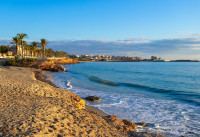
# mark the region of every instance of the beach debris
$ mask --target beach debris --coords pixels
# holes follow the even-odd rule
[[[97,101],[101,101],[102,99],[100,97],[94,96],[89,96],[85,98],[86,100],[96,102]]]

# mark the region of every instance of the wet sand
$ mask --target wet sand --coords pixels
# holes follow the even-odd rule
[[[1,65],[0,72],[0,136],[39,136],[60,137],[65,136],[96,137],[110,137],[114,136],[119,137],[127,136],[142,137],[159,137],[159,135],[145,133],[125,132],[121,132],[116,129],[116,127],[106,121],[103,117],[108,115],[100,110],[94,107],[86,105],[86,109],[78,109],[77,104],[80,105],[76,96],[73,92],[59,88],[50,80],[46,80],[46,78],[51,79],[50,77],[46,76],[44,71],[37,70],[32,68],[10,67],[2,67]],[[72,97],[76,97],[75,99]]]
[[[35,78],[35,69],[27,68],[11,67],[9,68],[2,68],[0,72],[0,136],[66,136],[92,136],[90,137],[99,136],[128,136],[121,132],[117,132],[116,128],[109,124],[101,117],[95,114],[90,112],[86,109],[78,109],[75,107],[71,98],[74,94],[70,91],[61,89],[48,84],[44,82],[40,81]]]

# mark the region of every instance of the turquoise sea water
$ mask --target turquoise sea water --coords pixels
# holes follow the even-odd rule
[[[145,122],[149,123],[147,127],[138,129],[138,131],[145,131],[162,134],[166,136],[200,136],[200,63],[196,62],[123,62],[91,62],[87,63],[83,63],[65,66],[69,71],[67,72],[51,73],[55,79],[55,83],[62,88],[71,90],[83,98],[89,95],[94,95],[102,97],[102,101],[93,103],[87,102],[90,105],[98,107],[107,113],[116,115],[120,119],[128,119],[134,122]]]

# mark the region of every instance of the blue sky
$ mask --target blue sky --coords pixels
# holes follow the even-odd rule
[[[9,39],[18,33],[26,33],[30,36],[28,40],[38,40],[43,37],[51,41],[77,41],[81,42],[84,40],[88,42],[91,41],[108,41],[113,43],[122,42],[126,42],[140,43],[153,42],[162,40],[195,38],[199,36],[200,30],[200,0],[16,0],[2,0],[0,3],[0,39],[3,40]],[[141,56],[148,56],[154,52],[144,53],[140,51]],[[159,52],[155,48],[155,54],[163,55]],[[172,55],[168,55],[166,51],[166,58],[170,58]],[[180,49],[176,53],[181,53]],[[123,55],[132,55],[128,54],[124,53]],[[195,56],[196,59],[200,56]],[[63,48],[66,47],[64,43]],[[184,55],[180,55],[184,58]],[[102,42],[102,46],[104,46]]]

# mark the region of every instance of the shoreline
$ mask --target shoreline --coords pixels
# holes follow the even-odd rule
[[[123,132],[116,131],[115,127],[106,122],[103,118],[82,108],[85,107],[82,99],[70,91],[55,87],[45,82],[36,79],[35,74],[36,69],[31,68],[15,67],[3,67],[0,71],[0,100],[2,100],[0,103],[0,136],[50,136],[54,137],[75,136],[90,136],[92,137],[97,135],[102,136],[106,135],[111,136],[120,136],[124,137],[129,135]]]
[[[85,109],[91,113],[97,114],[99,116],[103,118],[106,117],[111,116],[113,115],[108,114],[102,110],[97,107],[91,106],[87,104],[85,105]],[[146,132],[136,132],[131,134],[128,136],[139,137],[163,137],[165,136],[156,133]],[[55,84],[53,81],[54,77],[53,79],[53,77],[53,76],[46,74],[47,72],[43,70],[42,71],[46,72],[41,74],[43,75],[47,75],[43,77],[48,77],[48,76],[52,77],[52,79],[50,81],[50,83],[51,83],[57,87],[60,88],[60,87]],[[142,127],[142,125],[143,125],[147,126],[145,125],[149,123],[138,122],[140,123],[138,123],[136,124]],[[49,80],[46,81],[47,80],[43,80],[48,83],[49,83],[49,81]],[[55,71],[54,73],[56,73]]]
[[[43,71],[36,71],[34,72],[35,76],[36,79],[51,85],[52,86],[56,87],[57,88],[61,88],[57,86],[53,81],[54,78],[50,75],[47,74],[47,71],[41,70]],[[103,117],[106,116],[110,115],[106,113],[99,109],[99,108],[92,106],[86,104],[86,109],[91,112],[94,113],[95,113]]]
[[[5,101],[0,102],[0,136],[7,136],[11,135],[16,136],[44,135],[55,136],[91,136],[91,137],[100,135],[101,136],[118,136],[122,137],[129,136],[133,136],[160,137],[164,137],[158,134],[148,133],[142,133],[131,131],[127,132],[123,132],[119,130],[113,125],[116,121],[120,123],[122,121],[106,118],[107,114],[100,110],[94,107],[86,105],[86,109],[79,109],[83,102],[81,103],[82,99],[69,90],[64,90],[58,87],[51,81],[51,77],[45,75],[46,71],[38,70],[32,68],[16,67],[3,67],[0,71],[0,95],[1,93],[0,99]],[[125,124],[122,129],[125,128],[129,128]]]
[[[54,78],[50,75],[46,74],[49,72],[43,70],[41,71],[36,71],[34,72],[35,74],[36,79],[51,85],[57,88],[61,88],[60,87],[56,85],[53,81]],[[87,105],[85,106],[87,110],[98,115],[102,117],[108,116],[110,114],[108,114],[96,107],[85,104]]]

